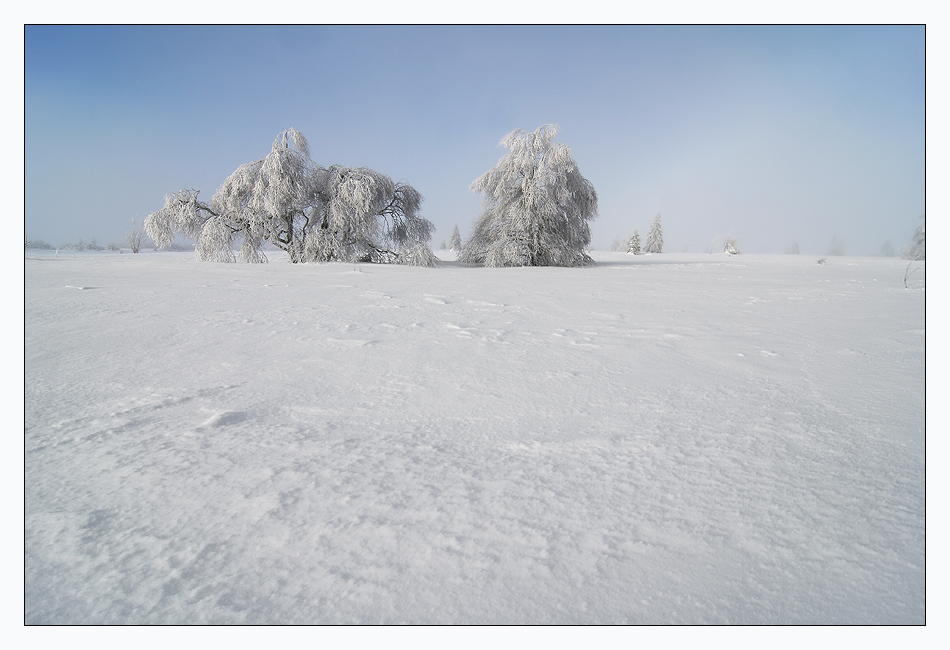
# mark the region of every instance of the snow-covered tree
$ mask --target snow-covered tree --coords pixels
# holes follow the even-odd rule
[[[915,230],[911,245],[905,248],[905,257],[910,260],[905,270],[904,283],[905,288],[909,288],[908,279],[912,273],[911,268],[915,261],[925,261],[925,214],[920,215],[920,222]],[[918,270],[915,267],[914,271]]]
[[[451,234],[449,245],[449,248],[454,251],[458,252],[461,250],[462,246],[459,229],[457,225],[455,225]]]
[[[845,252],[843,243],[839,240],[837,236],[833,236],[833,237],[828,249],[827,254],[831,256],[844,256]]]
[[[914,260],[925,260],[925,215],[919,215],[920,222],[916,228],[910,245],[904,249],[906,259]]]
[[[130,248],[133,253],[138,253],[143,242],[144,234],[136,225],[134,220],[131,220],[132,228],[124,234],[124,241]]]
[[[409,185],[393,182],[389,177],[365,168],[350,168],[334,165],[328,169],[318,171],[317,191],[318,207],[315,211],[313,222],[300,240],[300,257],[302,261],[359,261],[384,263],[391,262],[397,263],[435,265],[437,261],[427,243],[435,226],[417,215],[422,199],[421,195]]]
[[[568,145],[552,142],[558,131],[556,125],[544,125],[531,134],[515,129],[499,143],[510,150],[495,167],[476,180],[470,189],[484,193],[485,210],[476,222],[472,234],[460,252],[459,260],[464,263],[492,266],[574,266],[590,264],[593,260],[584,252],[591,239],[588,221],[597,215],[597,196],[592,184],[581,175]]]
[[[145,230],[160,249],[169,246],[175,232],[195,241],[198,260],[231,262],[235,260],[233,245],[236,238],[242,241],[241,256],[247,262],[267,261],[262,252],[263,244],[269,243],[287,252],[292,262],[328,261],[363,262],[387,262],[434,265],[437,261],[428,244],[434,225],[417,215],[423,198],[415,189],[405,183],[395,183],[386,175],[364,168],[347,168],[337,165],[324,169],[310,159],[308,143],[302,134],[292,128],[280,133],[266,158],[240,166],[227,178],[208,204],[198,200],[198,190],[184,190],[166,197],[165,207],[145,218]]]
[[[725,239],[724,252],[725,252],[731,255],[735,255],[740,254],[739,250],[736,243],[736,239],[733,237],[728,237]]]
[[[629,241],[627,249],[627,253],[630,254],[638,255],[642,254],[641,243],[639,234],[637,230],[635,229],[633,234]]]
[[[657,214],[654,219],[650,228],[645,245],[645,253],[661,253],[663,248],[663,238],[661,224],[661,215]]]

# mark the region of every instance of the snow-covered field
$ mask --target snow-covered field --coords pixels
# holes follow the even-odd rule
[[[439,269],[339,264],[291,265],[278,253],[265,265],[198,263],[191,253],[79,254],[27,251],[25,265],[25,621],[39,623],[924,623],[924,269],[903,286],[905,260],[798,256],[669,254],[638,257],[596,252],[593,268],[465,268],[448,261]]]

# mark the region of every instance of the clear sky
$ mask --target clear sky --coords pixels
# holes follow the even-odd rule
[[[312,158],[321,165],[366,166],[411,184],[425,196],[422,214],[437,226],[433,247],[448,239],[454,224],[467,237],[482,202],[468,187],[506,152],[498,143],[507,132],[554,123],[562,128],[557,140],[570,146],[581,171],[599,193],[599,217],[591,223],[594,248],[607,249],[615,237],[648,230],[655,213],[662,214],[666,251],[705,252],[716,237],[735,235],[742,252],[781,253],[797,242],[802,253],[826,254],[835,237],[849,255],[877,254],[887,241],[896,249],[908,243],[925,202],[925,29],[919,26],[809,27],[455,26],[157,27],[29,26],[25,28],[25,225],[27,237],[58,245],[79,241],[119,242],[123,231],[163,205],[164,195],[185,188],[198,189],[207,200],[237,166],[265,156],[279,132],[293,126],[309,139]]]

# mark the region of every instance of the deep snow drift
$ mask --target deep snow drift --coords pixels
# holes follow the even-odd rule
[[[25,266],[25,619],[35,623],[923,623],[924,613],[924,265],[903,288],[904,260],[835,257],[819,266],[813,256],[594,255],[593,268],[468,269],[449,262],[440,268],[331,264],[291,265],[275,254],[267,265],[198,263],[190,253],[73,254],[27,251]]]

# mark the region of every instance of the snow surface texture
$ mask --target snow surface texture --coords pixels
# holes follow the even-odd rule
[[[924,268],[903,289],[904,261],[884,258],[833,258],[820,266],[809,256],[595,254],[590,268],[466,268],[449,261],[438,269],[350,264],[290,264],[278,253],[268,265],[198,263],[191,253],[69,255],[26,251],[25,621],[38,623],[924,623]]]

